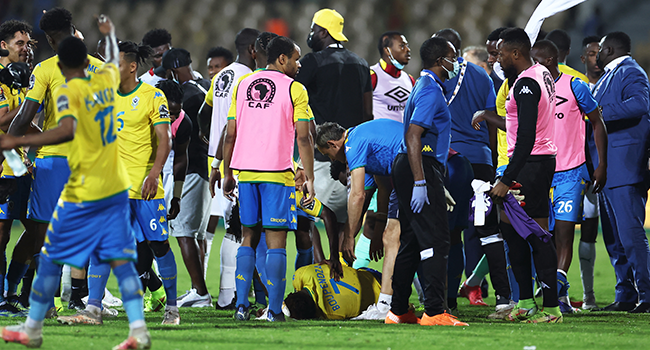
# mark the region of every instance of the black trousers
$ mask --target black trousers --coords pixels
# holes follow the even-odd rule
[[[421,212],[417,214],[413,213],[410,206],[414,181],[407,155],[399,154],[393,162],[392,175],[394,185],[399,204],[399,217],[401,229],[400,248],[395,263],[392,285],[393,293],[391,311],[397,315],[402,315],[408,312],[408,302],[412,291],[411,286],[416,270],[420,267],[419,277],[422,283],[424,290],[426,312],[430,317],[444,312],[444,292],[447,279],[447,261],[450,245],[450,237],[443,184],[443,177],[444,169],[441,163],[432,158],[423,156],[422,160],[427,187],[427,193],[430,204],[425,204]]]

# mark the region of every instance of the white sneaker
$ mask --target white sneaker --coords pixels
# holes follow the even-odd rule
[[[488,319],[505,319],[511,312],[517,304],[514,301],[510,300],[508,304],[504,304],[496,305],[495,308],[495,312],[487,316]]]
[[[267,307],[263,309],[263,312],[261,316],[254,319],[259,320],[267,321],[268,319],[268,309],[269,311],[268,305]],[[289,310],[283,302],[282,307],[282,311],[286,318],[290,317],[290,312]]]
[[[378,307],[377,304],[372,304],[364,311],[358,316],[351,319],[352,320],[385,320],[388,313],[388,311],[385,312],[381,312]]]
[[[106,308],[115,307],[119,307],[123,305],[122,300],[112,295],[112,293],[107,289],[105,289],[105,292],[104,297],[102,301],[103,306]]]
[[[194,288],[189,294],[182,299],[177,301],[178,307],[213,307],[211,297],[209,293],[204,296],[200,296]]]
[[[183,298],[187,297],[190,293],[195,292],[196,292],[196,289],[192,288],[193,289],[187,290],[186,289],[185,293],[177,297],[177,302],[180,302]]]
[[[103,317],[115,317],[119,314],[118,310],[110,308],[104,307],[101,313]]]

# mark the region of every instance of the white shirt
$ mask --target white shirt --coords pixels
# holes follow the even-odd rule
[[[613,60],[604,67],[604,73],[597,84],[596,83],[596,88],[592,90],[592,96],[596,96],[602,85],[608,78],[608,75],[622,62],[629,57],[631,56],[628,55],[624,55]]]

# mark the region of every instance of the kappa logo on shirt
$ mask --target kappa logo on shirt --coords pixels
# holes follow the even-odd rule
[[[528,94],[532,95],[533,93],[527,85],[526,85],[522,87],[520,91],[520,94]]]

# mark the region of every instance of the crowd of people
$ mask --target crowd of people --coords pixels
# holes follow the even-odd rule
[[[290,38],[250,28],[241,29],[234,39],[235,53],[218,46],[207,54],[208,80],[192,68],[192,54],[173,45],[167,29],[151,29],[139,42],[117,39],[112,21],[102,14],[96,21],[103,38],[91,54],[67,9],[46,10],[38,24],[56,55],[36,64],[31,24],[13,19],[0,24],[0,147],[3,161],[0,191],[0,248],[6,252],[13,220],[20,220],[25,229],[12,251],[10,263],[0,260],[0,316],[27,318],[23,324],[1,328],[3,340],[39,348],[44,318],[56,318],[63,324],[98,324],[117,312],[110,306],[122,305],[129,319],[129,337],[114,349],[150,348],[151,342],[143,312],[163,312],[163,325],[179,325],[182,307],[210,307],[234,312],[234,320],[247,321],[254,316],[273,322],[312,318],[370,320],[426,325],[469,326],[458,318],[458,297],[467,297],[472,305],[485,305],[488,273],[497,303],[489,318],[528,323],[560,323],[564,315],[582,310],[646,313],[650,310],[650,250],[643,225],[649,181],[650,87],[646,73],[631,57],[631,39],[621,31],[584,39],[580,48],[585,74],[565,64],[572,45],[569,35],[561,29],[532,36],[521,28],[497,28],[486,37],[486,45],[463,48],[460,34],[452,28],[440,29],[418,47],[423,67],[418,78],[403,72],[412,55],[406,35],[392,30],[378,36],[378,62],[372,65],[345,47],[344,18],[332,8],[315,12],[307,40],[308,52]],[[594,293],[594,267],[599,217],[604,241],[616,274],[615,302],[599,309]],[[220,248],[218,298],[214,301],[206,284],[212,240],[221,221],[226,229]],[[582,225],[579,248],[583,302],[570,301],[567,274],[572,260],[576,224]],[[295,232],[297,252],[292,292],[285,299],[288,231]],[[192,287],[181,296],[177,291],[178,266],[168,236],[176,237]],[[114,298],[106,288],[111,269],[118,280],[121,299]],[[316,220],[324,222],[330,257],[324,253]],[[418,312],[408,303],[414,284],[423,309]],[[59,299],[77,314],[58,317]],[[381,272],[368,268],[370,262],[383,259]]]

